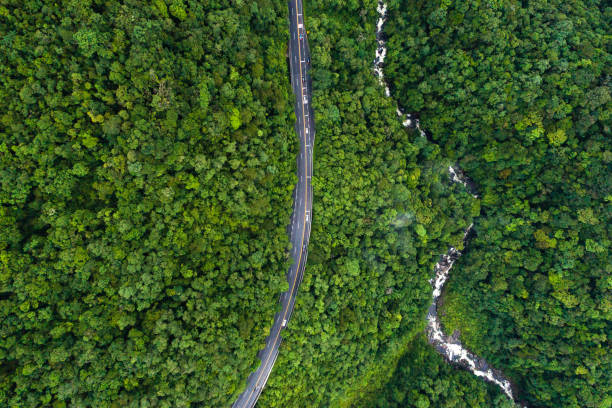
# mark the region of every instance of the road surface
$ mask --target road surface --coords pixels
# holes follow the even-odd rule
[[[281,331],[286,328],[292,313],[298,288],[302,280],[306,263],[312,216],[312,188],[311,181],[315,132],[313,112],[311,106],[311,80],[309,75],[310,57],[306,30],[303,23],[303,9],[302,0],[288,0],[290,37],[289,50],[291,83],[295,97],[296,130],[300,143],[300,149],[297,159],[297,173],[298,179],[294,192],[294,199],[291,223],[288,229],[292,246],[290,255],[293,261],[287,273],[289,290],[280,295],[281,311],[275,315],[273,325],[267,338],[265,348],[258,353],[261,363],[257,370],[248,377],[246,389],[232,406],[234,408],[249,408],[254,407],[268,379],[278,355],[281,342]]]

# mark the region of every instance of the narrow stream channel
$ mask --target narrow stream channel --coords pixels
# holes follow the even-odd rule
[[[464,348],[458,339],[445,334],[438,316],[438,302],[454,262],[461,256],[461,252],[452,246],[446,254],[442,255],[434,270],[434,277],[430,282],[433,288],[431,305],[428,311],[426,332],[429,343],[450,362],[454,363],[470,371],[475,375],[483,378],[487,381],[498,385],[510,399],[514,400],[512,384],[500,371],[493,368],[483,359]],[[376,34],[377,44],[376,57],[374,61],[374,71],[380,83],[384,88],[386,97],[391,97],[389,88],[384,78],[383,66],[387,51],[382,29],[386,20],[387,4],[379,0],[377,10],[379,14]],[[462,183],[472,195],[477,197],[473,184],[463,172],[450,166],[449,171],[449,176],[453,182]],[[405,114],[397,107],[396,111],[405,127],[415,127],[423,138],[427,135],[421,128],[418,119],[413,119],[411,114]],[[473,224],[466,228],[464,235],[464,243],[472,229]]]

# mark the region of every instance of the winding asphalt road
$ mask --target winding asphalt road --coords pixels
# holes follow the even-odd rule
[[[288,230],[292,246],[291,255],[293,261],[287,273],[289,290],[280,295],[281,311],[275,315],[273,325],[267,338],[265,348],[257,354],[262,364],[248,377],[246,389],[232,406],[234,408],[250,408],[254,407],[269,377],[279,352],[279,347],[282,341],[280,334],[287,326],[294,308],[298,288],[302,280],[306,263],[312,216],[312,189],[311,180],[313,160],[313,148],[315,137],[315,129],[313,113],[311,106],[311,79],[309,75],[310,61],[310,52],[307,40],[307,34],[304,26],[302,0],[288,0],[290,36],[289,50],[291,83],[295,97],[296,131],[300,141],[300,152],[297,158],[297,171],[298,181],[294,190],[293,212]]]

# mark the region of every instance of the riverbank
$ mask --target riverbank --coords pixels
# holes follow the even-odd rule
[[[426,332],[429,343],[447,360],[500,387],[507,396],[514,401],[514,395],[511,382],[498,370],[494,369],[484,360],[463,347],[459,340],[451,336],[446,335],[438,315],[438,303],[451,269],[455,261],[461,256],[461,252],[452,246],[440,259],[434,269],[434,277],[430,281],[433,289],[432,294],[432,302],[428,311]],[[390,89],[384,78],[384,62],[387,52],[383,29],[386,19],[387,6],[383,1],[379,1],[377,9],[379,16],[376,35],[377,44],[376,57],[374,61],[374,71],[380,83],[384,88],[386,97],[391,97]],[[449,176],[453,182],[463,184],[470,194],[477,198],[474,184],[461,170],[449,166]],[[398,106],[396,112],[405,127],[415,127],[423,138],[427,134],[422,130],[418,119],[401,111]],[[466,228],[464,235],[464,244],[473,228],[472,224]]]

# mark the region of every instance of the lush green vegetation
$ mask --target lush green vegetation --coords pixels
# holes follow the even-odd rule
[[[315,150],[313,223],[307,270],[278,360],[259,405],[263,407],[333,406],[506,407],[505,397],[469,374],[449,368],[421,339],[434,261],[451,245],[462,248],[463,228],[475,219],[477,236],[454,269],[445,308],[447,328],[461,330],[466,344],[511,375],[532,406],[607,407],[610,403],[610,360],[606,348],[610,325],[610,146],[610,9],[591,1],[509,3],[391,1],[387,73],[394,92],[407,111],[418,112],[433,142],[403,128],[372,72],[375,43],[376,0],[339,2],[307,1],[304,9],[311,47],[317,135]],[[278,293],[286,288],[286,225],[290,216],[297,144],[286,60],[287,8],[285,1],[137,0],[26,1],[6,0],[0,6],[0,328],[0,405],[10,407],[146,407],[229,406],[245,385],[272,320]],[[461,185],[449,183],[447,165],[456,159],[478,183],[483,200],[472,199]]]
[[[565,407],[609,407],[612,382],[609,342],[612,305],[610,301],[612,190],[611,174],[612,56],[611,28],[612,8],[605,1],[430,1],[390,0],[390,18],[387,29],[389,53],[385,69],[393,91],[408,112],[419,112],[422,124],[445,154],[456,159],[475,181],[482,196],[482,214],[475,223],[476,236],[452,272],[445,309],[447,330],[460,329],[464,343],[513,378],[530,406]]]
[[[5,2],[0,10],[4,52],[0,54],[2,113],[0,117],[1,202],[0,345],[0,405],[14,407],[63,406],[229,406],[245,384],[269,328],[279,292],[285,288],[287,238],[285,228],[289,218],[295,170],[296,140],[285,53],[287,32],[286,3],[266,1],[230,3],[156,0],[148,4],[139,1]],[[450,183],[438,147],[403,129],[373,76],[375,1],[362,5],[306,4],[313,56],[318,136],[315,166],[315,208],[309,262],[293,321],[261,406],[345,405],[356,399],[367,382],[372,389],[389,376],[409,337],[421,329],[429,293],[428,277],[436,257],[450,245],[461,246],[462,229],[479,211],[477,203],[459,187]]]
[[[279,291],[286,285],[286,226],[290,212],[297,145],[285,54],[288,31],[284,1],[219,2],[215,1],[27,1],[7,0],[0,4],[0,248],[0,407],[137,407],[226,406],[242,389],[270,326]]]
[[[393,100],[386,98],[372,71],[375,45],[376,0],[363,3],[335,4],[312,1],[305,2],[305,14],[310,36],[317,135],[315,146],[313,220],[306,273],[298,295],[296,307],[277,362],[259,403],[262,407],[347,406],[358,403],[361,395],[378,387],[391,374],[409,339],[423,330],[425,313],[431,298],[430,278],[438,255],[447,251],[449,245],[461,246],[464,227],[479,213],[478,202],[466,193],[463,186],[451,183],[448,174],[448,161],[441,156],[437,147],[418,135],[403,128],[396,115]]]
[[[467,371],[454,368],[450,365],[428,344],[423,336],[418,336],[410,345],[400,360],[391,380],[376,394],[363,401],[360,406],[383,408],[466,408],[471,407],[504,408],[515,408],[515,404],[504,395],[498,387],[484,382]]]

